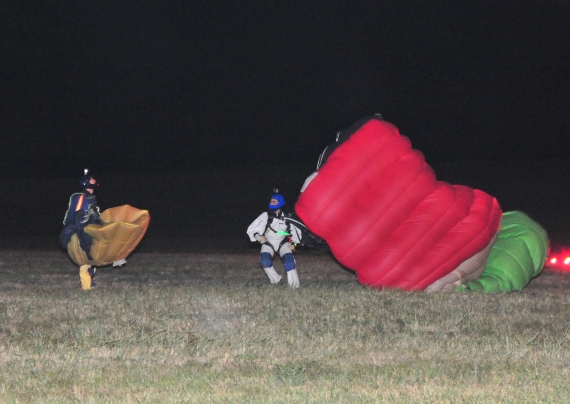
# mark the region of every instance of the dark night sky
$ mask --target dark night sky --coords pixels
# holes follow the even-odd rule
[[[313,164],[324,146],[332,141],[337,130],[347,127],[359,118],[378,112],[395,124],[430,161],[445,159],[523,159],[564,157],[562,152],[570,149],[570,7],[567,1],[388,1],[344,2],[338,1],[238,2],[210,0],[185,2],[101,2],[11,1],[3,5],[1,45],[1,73],[0,168],[3,176],[24,175],[68,176],[87,166],[99,173],[240,166],[256,166],[289,163]]]

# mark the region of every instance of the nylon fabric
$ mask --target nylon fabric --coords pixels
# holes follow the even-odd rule
[[[523,212],[511,211],[504,214],[501,221],[501,229],[498,234],[498,238],[491,250],[485,269],[478,279],[468,282],[455,289],[459,291],[463,290],[478,291],[490,293],[509,292],[524,289],[532,279],[540,274],[544,266],[548,254],[549,244],[547,232],[536,222]]]
[[[410,140],[400,134],[395,125],[373,118],[366,121],[343,143],[334,150],[306,185],[295,206],[296,213],[311,231],[327,242],[333,254],[342,264],[356,272],[359,282],[379,288],[387,287],[408,290],[423,290],[461,265],[485,249],[498,231],[502,211],[496,199],[482,191],[438,181],[433,170],[425,161],[421,152],[412,149]]]
[[[103,225],[93,224],[86,226],[84,230],[93,240],[90,249],[91,260],[89,260],[80,245],[79,240],[76,233],[72,236],[67,248],[68,254],[74,263],[81,265],[95,265],[97,266],[108,265],[125,258],[133,251],[143,238],[149,225],[150,217],[148,211],[138,209],[128,205],[124,205],[118,207],[107,209],[100,215]]]

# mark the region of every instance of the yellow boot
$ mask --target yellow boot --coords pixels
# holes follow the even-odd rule
[[[81,289],[84,290],[89,290],[94,286],[93,277],[96,271],[95,267],[91,267],[90,265],[81,265],[79,268],[79,273],[81,284]]]

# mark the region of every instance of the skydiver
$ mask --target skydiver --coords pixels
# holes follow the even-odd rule
[[[263,213],[251,223],[247,230],[247,233],[251,241],[258,241],[261,245],[260,262],[264,271],[268,277],[271,284],[276,284],[280,282],[282,278],[275,270],[273,266],[273,258],[276,253],[281,257],[286,271],[289,286],[294,289],[299,287],[299,280],[293,253],[295,244],[300,243],[301,237],[301,233],[298,228],[285,219],[283,208],[285,201],[284,197],[275,189],[268,206],[270,210]]]
[[[68,244],[74,234],[76,234],[81,248],[87,256],[88,260],[92,260],[90,253],[92,238],[84,232],[84,228],[90,224],[105,224],[100,218],[100,211],[94,191],[100,185],[95,178],[88,174],[88,170],[84,169],[84,175],[80,176],[79,183],[82,191],[71,195],[68,208],[63,221],[64,226],[60,236],[60,243],[63,249],[67,250]],[[79,272],[82,290],[88,290],[96,286],[93,280],[97,269],[91,265],[80,265]]]

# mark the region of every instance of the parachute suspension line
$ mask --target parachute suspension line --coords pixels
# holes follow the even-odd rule
[[[317,170],[321,167],[323,158],[329,146],[327,146],[323,151],[319,157],[316,168]],[[338,139],[338,133],[337,135],[337,141]]]

